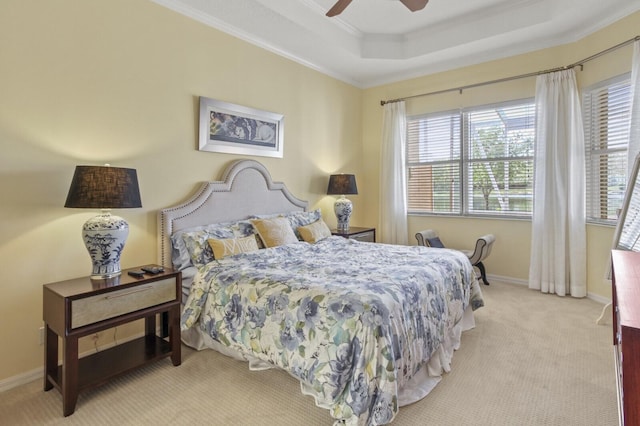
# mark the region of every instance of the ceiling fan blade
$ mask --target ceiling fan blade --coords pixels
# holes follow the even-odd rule
[[[344,9],[350,4],[352,0],[338,0],[334,5],[326,14],[326,16],[331,17],[335,16],[343,12]]]
[[[429,0],[400,0],[407,8],[413,12],[423,9],[425,7]]]

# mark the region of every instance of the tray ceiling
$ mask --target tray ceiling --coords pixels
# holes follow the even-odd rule
[[[358,87],[365,88],[573,42],[640,9],[639,0],[431,0],[423,10],[412,13],[397,0],[353,0],[343,13],[333,18],[324,16],[336,0],[151,0],[157,3],[208,25]]]

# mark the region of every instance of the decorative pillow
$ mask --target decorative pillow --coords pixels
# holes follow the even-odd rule
[[[257,237],[257,232],[250,220],[243,220],[241,221],[234,222],[231,226],[235,235],[238,237],[244,237],[252,235]]]
[[[256,239],[254,235],[249,235],[251,236],[227,239],[208,239],[208,243],[212,249],[215,259],[221,259],[227,256],[259,250]]]
[[[172,254],[172,260],[173,268],[177,270],[181,271],[192,265],[190,256],[182,238],[182,233],[176,234],[171,235]]]
[[[256,229],[265,247],[275,247],[281,245],[292,243],[298,241],[286,217],[275,217],[270,219],[254,219],[250,221]]]
[[[429,241],[429,246],[433,248],[445,248],[445,247],[439,238],[440,237],[435,237],[431,238],[427,238],[428,243]]]
[[[196,231],[183,233],[182,237],[185,245],[189,253],[191,262],[195,267],[200,267],[212,261],[214,258],[213,252],[208,243],[208,239],[231,239],[236,237],[231,227],[216,227]]]
[[[309,212],[292,212],[284,215],[288,220],[298,240],[304,240],[298,230],[299,227],[308,225],[313,223],[321,219],[321,209],[317,209]]]
[[[186,229],[178,232],[171,237],[174,244],[174,252],[177,247],[179,252],[178,259],[181,266],[187,267],[192,265],[198,267],[205,265],[214,259],[213,251],[208,243],[208,239],[230,239],[240,237],[245,237],[250,235],[255,237],[256,231],[249,220],[239,221],[219,223]],[[183,254],[186,250],[187,255]]]
[[[297,229],[301,226],[305,226],[310,224],[318,220],[322,217],[320,208],[309,212],[293,212],[270,214],[261,215],[257,215],[251,216],[251,219],[269,219],[277,217],[286,217],[290,223],[291,227],[295,234],[298,240],[302,241],[302,238],[299,233]]]
[[[306,226],[302,226],[297,229],[303,240],[309,243],[314,243],[331,236],[331,231],[323,220],[321,219]]]
[[[203,231],[213,230],[227,227],[232,223],[226,223],[222,224],[213,224],[187,228],[176,232],[171,235],[172,251],[172,262],[175,269],[182,270],[193,265],[190,252],[185,242],[184,236],[185,234],[189,235]],[[231,229],[229,227],[229,233],[225,232],[220,238],[234,237]],[[223,232],[221,231],[213,231],[216,232]]]

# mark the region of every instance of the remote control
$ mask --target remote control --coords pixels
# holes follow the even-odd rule
[[[143,271],[153,275],[163,272],[165,270],[161,267],[157,267],[153,266],[155,267],[143,267],[141,268]]]
[[[140,278],[144,277],[144,271],[142,270],[133,270],[128,272],[128,275],[138,278]]]

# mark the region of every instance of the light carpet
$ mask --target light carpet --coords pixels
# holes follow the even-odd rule
[[[617,408],[611,327],[595,324],[603,306],[591,300],[541,294],[522,286],[497,282],[482,287],[486,306],[476,311],[476,328],[463,334],[461,347],[454,356],[452,369],[430,395],[418,402],[401,408],[392,425],[563,425],[617,425]],[[333,421],[328,412],[315,406],[312,398],[301,394],[297,381],[286,373],[274,370],[255,372],[249,371],[247,365],[208,350],[197,352],[183,346],[182,366],[175,367],[166,359],[114,380],[99,388],[81,393],[74,415],[62,417],[61,396],[56,389],[43,393],[41,379],[0,394],[0,424],[13,425],[182,425],[192,424],[215,425],[331,425]]]

